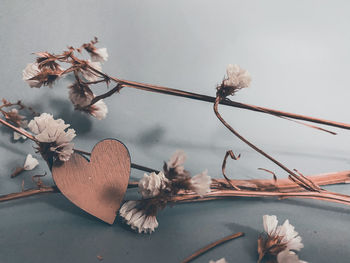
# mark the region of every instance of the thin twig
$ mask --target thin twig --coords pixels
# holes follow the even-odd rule
[[[221,99],[218,95],[214,104],[213,108],[215,113],[217,117],[222,123],[225,127],[229,129],[232,133],[242,141],[259,153],[274,163],[287,172],[299,182],[300,182],[303,187],[311,191],[317,191],[319,190],[315,188],[306,181],[291,170],[271,156],[262,150],[246,139],[227,123],[220,114],[218,110],[218,106]]]
[[[0,118],[0,123],[1,123],[6,126],[15,131],[18,133],[19,133],[25,136],[31,140],[35,142],[37,142],[37,141],[34,137],[34,136],[30,134],[26,131],[19,128]]]
[[[143,171],[151,173],[151,172],[155,172],[158,173],[159,171],[155,169],[140,165],[133,163],[131,163],[131,168],[132,168]],[[90,156],[91,154],[90,152],[82,151],[84,150],[74,149],[74,151],[81,154]]]
[[[227,159],[229,156],[234,160],[238,160],[240,158],[240,154],[236,157],[232,151],[233,150],[230,150],[226,152],[222,165],[222,173],[227,182],[233,189],[240,190],[240,188],[233,184],[231,180],[226,176],[225,172]]]
[[[244,234],[243,232],[239,232],[234,234],[233,234],[216,241],[201,249],[195,252],[195,253],[184,260],[183,259],[182,263],[187,263],[200,256],[201,255],[214,248],[231,240],[244,236]]]

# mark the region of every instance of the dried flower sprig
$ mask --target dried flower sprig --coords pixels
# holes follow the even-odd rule
[[[261,234],[258,239],[258,250],[259,258],[258,263],[265,259],[267,263],[268,262],[285,263],[290,262],[301,263],[305,261],[300,261],[294,251],[300,251],[304,246],[302,242],[301,243],[302,239],[287,219],[282,225],[278,226],[278,221],[276,216],[264,215],[263,218],[263,222],[265,233]]]
[[[98,48],[95,46],[98,42],[97,37],[93,40],[84,44],[79,48],[70,47],[69,49],[57,55],[46,52],[42,52],[36,53],[38,57],[36,63],[38,64],[36,70],[30,70],[25,74],[24,79],[33,87],[44,85],[51,85],[57,79],[73,71],[77,82],[84,82],[83,78],[88,81],[84,84],[91,85],[104,82],[108,86],[111,81],[115,82],[117,86],[104,94],[96,97],[90,104],[90,106],[100,100],[119,92],[121,87],[129,87],[164,94],[188,98],[213,103],[217,100],[215,97],[208,96],[165,87],[125,80],[110,76],[102,72],[100,62],[107,61],[108,55],[106,48]],[[269,114],[280,117],[284,117],[318,123],[345,129],[350,129],[350,124],[348,124],[315,118],[251,105],[224,99],[218,102],[220,104]],[[225,86],[227,89],[220,89],[220,97],[225,97],[233,94],[240,89],[249,86],[250,82],[250,77],[247,71],[243,70],[236,65],[229,65],[227,72],[227,76],[223,81],[221,86]],[[92,61],[79,59],[75,51],[82,53],[83,49],[90,54]],[[63,70],[59,63],[64,63],[69,65],[67,69]],[[89,110],[78,107],[74,108],[89,113]],[[314,128],[313,125],[307,125]],[[321,130],[323,128],[315,127]]]
[[[132,229],[136,230],[140,233],[151,233],[158,227],[158,223],[156,217],[158,211],[165,208],[168,202],[172,197],[177,195],[180,191],[185,192],[189,191],[194,192],[201,196],[210,191],[211,180],[206,171],[193,177],[191,177],[189,172],[185,170],[183,165],[186,159],[186,154],[182,151],[177,151],[172,156],[169,161],[164,163],[163,171],[157,173],[145,174],[138,184],[139,192],[142,196],[142,200],[136,201],[129,201],[125,203],[119,211],[120,215]]]
[[[39,164],[38,160],[35,158],[30,154],[28,154],[26,158],[23,166],[21,167],[17,167],[16,169],[11,175],[12,178],[20,174],[21,172],[26,171],[32,170],[38,166]]]

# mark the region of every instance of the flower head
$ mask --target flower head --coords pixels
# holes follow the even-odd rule
[[[59,78],[62,72],[62,70],[61,69],[57,69],[53,70],[51,68],[47,67],[39,68],[39,64],[37,62],[35,63],[29,63],[23,71],[23,80],[25,81],[29,84],[31,88],[35,87],[36,88],[40,88],[42,85],[51,87],[54,82]]]
[[[264,229],[266,233],[265,235],[261,235],[258,240],[258,244],[259,260],[265,257],[271,258],[276,258],[278,254],[284,251],[294,250],[298,251],[305,246],[301,243],[302,239],[294,229],[294,226],[291,225],[287,219],[283,224],[278,226],[278,221],[276,216],[264,215],[263,218]]]
[[[228,64],[226,72],[227,72],[227,76],[223,81],[221,85],[217,88],[218,92],[221,97],[225,97],[229,95],[233,95],[240,89],[249,87],[251,80],[250,74],[245,70],[236,65]]]
[[[184,180],[189,178],[189,173],[184,168],[183,164],[184,164],[186,159],[186,155],[184,151],[180,150],[177,150],[171,157],[168,162],[164,163],[163,169],[165,175],[168,179],[172,179],[176,178]]]
[[[105,48],[96,48],[90,52],[91,58],[92,61],[96,62],[102,62],[107,61],[108,57],[107,49]]]
[[[107,106],[103,100],[103,99],[99,100],[97,102],[90,106],[88,112],[93,116],[99,120],[105,119],[107,115],[108,111],[108,110]]]
[[[23,165],[24,170],[33,170],[39,163],[37,159],[31,156],[33,155],[29,154],[28,154],[25,161],[24,166]]]
[[[120,216],[125,220],[128,225],[130,225],[133,230],[137,230],[140,233],[151,233],[158,227],[158,223],[155,215],[147,215],[142,209],[138,208],[138,201],[127,201],[127,202],[123,204],[123,205],[119,211]]]
[[[145,173],[142,179],[140,180],[138,185],[140,194],[145,198],[149,198],[157,196],[160,192],[160,190],[166,188],[166,184],[170,181],[164,176],[164,174],[162,171],[157,174],[157,173],[153,172],[150,174]]]
[[[76,135],[74,129],[70,129],[66,130],[70,125],[65,123],[62,119],[55,120],[51,114],[43,113],[39,117],[35,117],[28,125],[29,129],[35,134],[35,139],[37,139],[39,143],[39,150],[44,157],[48,160],[54,160],[58,159],[62,161],[67,161],[70,157],[73,151],[74,144],[70,142]]]
[[[100,75],[97,71],[102,71],[102,67],[100,62],[93,62],[89,60],[87,60],[86,63],[86,65],[79,69],[82,75],[87,81],[92,82],[96,81],[99,79]]]
[[[96,97],[95,96],[89,87],[89,86],[83,83],[75,83],[69,87],[69,97],[76,110],[84,111],[88,113],[96,118],[100,120],[106,118],[108,111],[107,105],[105,103],[102,99],[91,105],[92,100]]]
[[[208,176],[208,171],[206,170],[201,173],[196,175],[191,178],[191,187],[198,195],[202,196],[209,192],[210,192],[211,178],[212,177]]]
[[[287,250],[285,250],[281,252],[277,255],[277,263],[307,263],[306,261],[300,260],[299,261],[299,257],[295,254],[295,252]]]
[[[209,263],[227,263],[226,259],[224,258],[222,258],[216,261],[212,260],[209,261]]]

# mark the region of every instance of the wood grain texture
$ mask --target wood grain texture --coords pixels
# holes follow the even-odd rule
[[[70,159],[60,165],[54,165],[52,172],[53,178],[57,186],[64,196],[76,205],[85,211],[109,224],[113,224],[115,218],[126,191],[130,174],[130,156],[126,147],[119,141],[112,139],[107,139],[96,144],[92,152],[90,162],[79,154],[73,153]]]

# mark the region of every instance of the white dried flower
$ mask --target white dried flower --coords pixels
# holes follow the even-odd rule
[[[225,258],[222,258],[216,261],[212,260],[210,260],[209,263],[228,263]]]
[[[27,82],[30,86],[31,88],[36,87],[34,88],[39,88],[42,86],[42,82],[36,79],[32,79],[35,77],[40,73],[40,70],[38,66],[38,63],[29,63],[23,71],[23,80]]]
[[[307,263],[306,261],[300,260],[299,259],[299,258],[293,251],[285,250],[281,252],[277,255],[277,262],[280,263]]]
[[[138,203],[138,201],[129,201],[125,203],[124,203],[120,210],[119,211],[120,216],[125,220],[128,225],[130,225],[133,230],[137,230],[140,233],[151,233],[158,227],[158,223],[156,217],[153,215],[147,215],[141,210],[136,207]]]
[[[92,82],[93,82],[98,80],[100,76],[98,73],[91,69],[87,67],[88,68],[81,69],[81,72],[83,76],[87,81]],[[94,62],[93,62],[89,60],[87,62],[89,66],[97,70],[98,71],[102,71],[102,67],[101,63],[96,61]]]
[[[27,65],[25,69],[23,71],[23,80],[27,82],[31,88],[40,88],[42,85],[51,87],[54,82],[60,77],[63,71],[62,69],[58,67],[57,69],[52,69],[49,67],[42,67],[41,69],[39,63],[35,62],[36,63],[31,63]]]
[[[33,155],[29,154],[28,154],[25,161],[24,166],[23,165],[24,170],[33,170],[39,163],[37,159],[31,156]]]
[[[76,135],[74,129],[69,129],[65,131],[70,125],[65,123],[62,119],[55,120],[51,114],[43,113],[39,117],[35,117],[28,125],[29,129],[36,135],[34,137],[39,141],[41,145],[40,149],[41,153],[48,156],[52,156],[54,159],[57,157],[62,161],[67,161],[70,157],[73,151],[74,144],[70,142]]]
[[[187,157],[186,156],[185,152],[182,150],[177,150],[171,157],[167,163],[168,170],[169,169],[175,169],[175,170],[178,174],[182,174],[184,172],[184,168],[183,164],[185,163]]]
[[[278,221],[276,216],[264,215],[263,220],[264,229],[267,235],[266,237],[262,235],[259,237],[258,244],[259,259],[261,260],[265,255],[275,257],[283,251],[287,251],[292,250],[298,251],[305,246],[301,243],[302,239],[295,230],[294,226],[289,223],[289,220],[285,220],[284,224],[278,226]]]
[[[140,194],[145,198],[150,198],[156,196],[160,193],[160,190],[165,188],[168,181],[168,179],[167,179],[162,171],[161,170],[158,174],[154,172],[150,174],[145,173],[143,177],[139,182],[138,186]]]
[[[17,132],[13,132],[13,139],[16,140],[20,140],[21,139],[26,140],[27,138],[27,137]],[[26,131],[24,129],[20,128],[21,130]]]
[[[91,59],[94,62],[102,62],[107,61],[108,57],[108,55],[107,48],[96,48],[96,49],[91,52],[90,51]]]
[[[227,86],[232,86],[237,88],[235,89],[240,89],[249,87],[251,80],[250,74],[245,70],[236,65],[229,64],[227,67],[227,77],[224,81],[224,85]]]
[[[103,100],[102,98],[101,100],[99,100],[95,103],[89,107],[89,113],[93,116],[99,120],[105,119],[107,115],[108,111],[108,107],[107,106]]]
[[[69,98],[76,109],[82,109],[88,106],[91,102],[94,97],[94,96],[89,87],[88,86],[81,83],[74,83],[73,85],[69,86]]]
[[[201,173],[196,175],[191,178],[191,186],[192,190],[196,192],[198,195],[202,196],[209,192],[210,192],[211,178],[212,177],[208,176],[208,170],[206,170]]]

